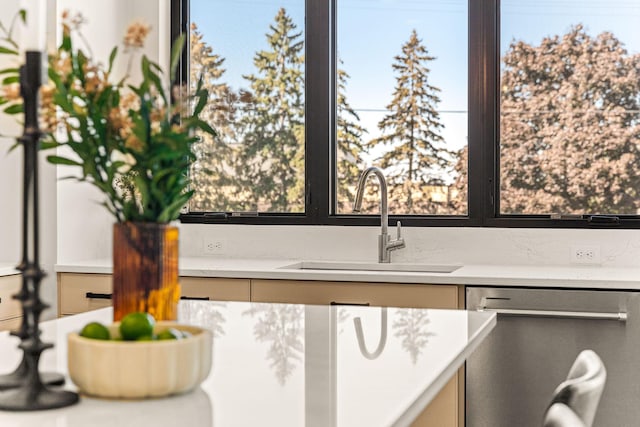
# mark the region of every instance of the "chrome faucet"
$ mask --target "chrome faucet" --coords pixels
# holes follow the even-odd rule
[[[376,167],[369,167],[362,172],[357,185],[356,195],[353,206],[353,212],[356,213],[360,212],[362,203],[365,184],[369,176],[373,173],[378,179],[380,184],[381,200],[380,204],[381,226],[381,233],[378,237],[378,262],[383,263],[389,263],[391,260],[391,251],[404,248],[405,244],[404,240],[401,236],[401,224],[399,220],[397,223],[397,238],[392,241],[388,233],[388,204],[387,185],[385,177],[382,171]]]

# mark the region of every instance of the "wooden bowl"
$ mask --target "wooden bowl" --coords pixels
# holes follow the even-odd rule
[[[157,322],[153,333],[159,333],[166,329],[171,328],[189,332],[191,336],[176,340],[142,341],[128,341],[98,340],[81,337],[78,333],[68,334],[68,370],[71,378],[81,393],[98,397],[136,399],[165,396],[193,391],[210,373],[212,360],[212,334],[209,330],[189,325],[183,325],[172,322]],[[109,327],[112,338],[119,338],[118,322]]]

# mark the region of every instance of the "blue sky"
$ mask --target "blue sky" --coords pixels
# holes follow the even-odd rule
[[[452,149],[466,145],[467,75],[467,25],[468,17],[467,0],[338,0],[338,52],[344,63],[343,67],[351,77],[347,87],[347,99],[360,115],[362,123],[369,131],[370,136],[377,136],[376,124],[384,115],[384,107],[389,103],[395,84],[391,63],[409,37],[412,30],[416,29],[429,53],[437,59],[431,63],[431,84],[441,88],[439,108],[445,128],[443,135]],[[572,25],[583,23],[592,36],[604,31],[611,31],[624,42],[631,53],[640,53],[640,3],[636,0],[502,0],[501,5],[501,51],[504,52],[511,40],[516,39],[536,44],[545,36],[565,33]],[[191,0],[191,18],[198,24],[206,40],[216,52],[226,58],[226,81],[235,89],[246,86],[241,76],[253,72],[253,53],[267,47],[265,35],[279,8],[284,7],[302,31],[304,19],[304,0]]]

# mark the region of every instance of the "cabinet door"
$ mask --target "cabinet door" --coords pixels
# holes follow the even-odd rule
[[[111,304],[112,282],[111,275],[105,274],[94,274],[60,273],[58,276],[58,293],[59,315],[64,315],[75,314],[88,311],[110,306]]]
[[[1,321],[0,322],[0,331],[13,331],[18,330],[21,325],[22,320],[22,316],[21,316],[10,319]]]
[[[244,279],[206,278],[202,277],[180,277],[182,299],[212,300],[229,301],[250,301],[250,279]]]
[[[107,274],[69,273],[60,273],[58,277],[59,315],[63,316],[106,307],[111,305],[112,282],[111,275]],[[183,299],[242,301],[249,301],[250,293],[250,281],[246,279],[235,279],[188,277],[180,277]]]
[[[251,280],[251,300],[257,302],[270,302],[316,304],[356,304],[378,306],[448,309],[455,309],[463,307],[463,288],[455,285],[434,285],[344,282],[300,281],[276,280]],[[463,409],[464,403],[464,371],[462,367],[451,379],[412,424],[413,427],[458,427],[464,425]]]
[[[22,275],[11,275],[0,277],[0,321],[14,318],[22,315],[22,309],[19,301],[12,298],[12,296],[18,293],[21,287],[22,281]]]

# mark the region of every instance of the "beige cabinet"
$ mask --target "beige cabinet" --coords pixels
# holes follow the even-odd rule
[[[74,314],[109,306],[111,305],[112,282],[110,274],[64,273],[58,273],[58,312],[60,316]],[[180,277],[182,299],[250,301],[250,281],[245,279],[204,278],[199,277]]]
[[[464,308],[464,288],[454,285],[433,285],[411,284],[340,282],[271,280],[270,280],[251,280],[251,301],[314,304],[353,304],[379,306],[450,309]],[[457,427],[464,426],[464,372],[462,368],[447,384],[438,395],[413,423],[414,427]]]
[[[0,331],[7,330],[13,330],[20,326],[22,318],[22,308],[19,301],[12,298],[12,296],[18,293],[21,287],[22,281],[22,276],[20,275],[0,276]]]

